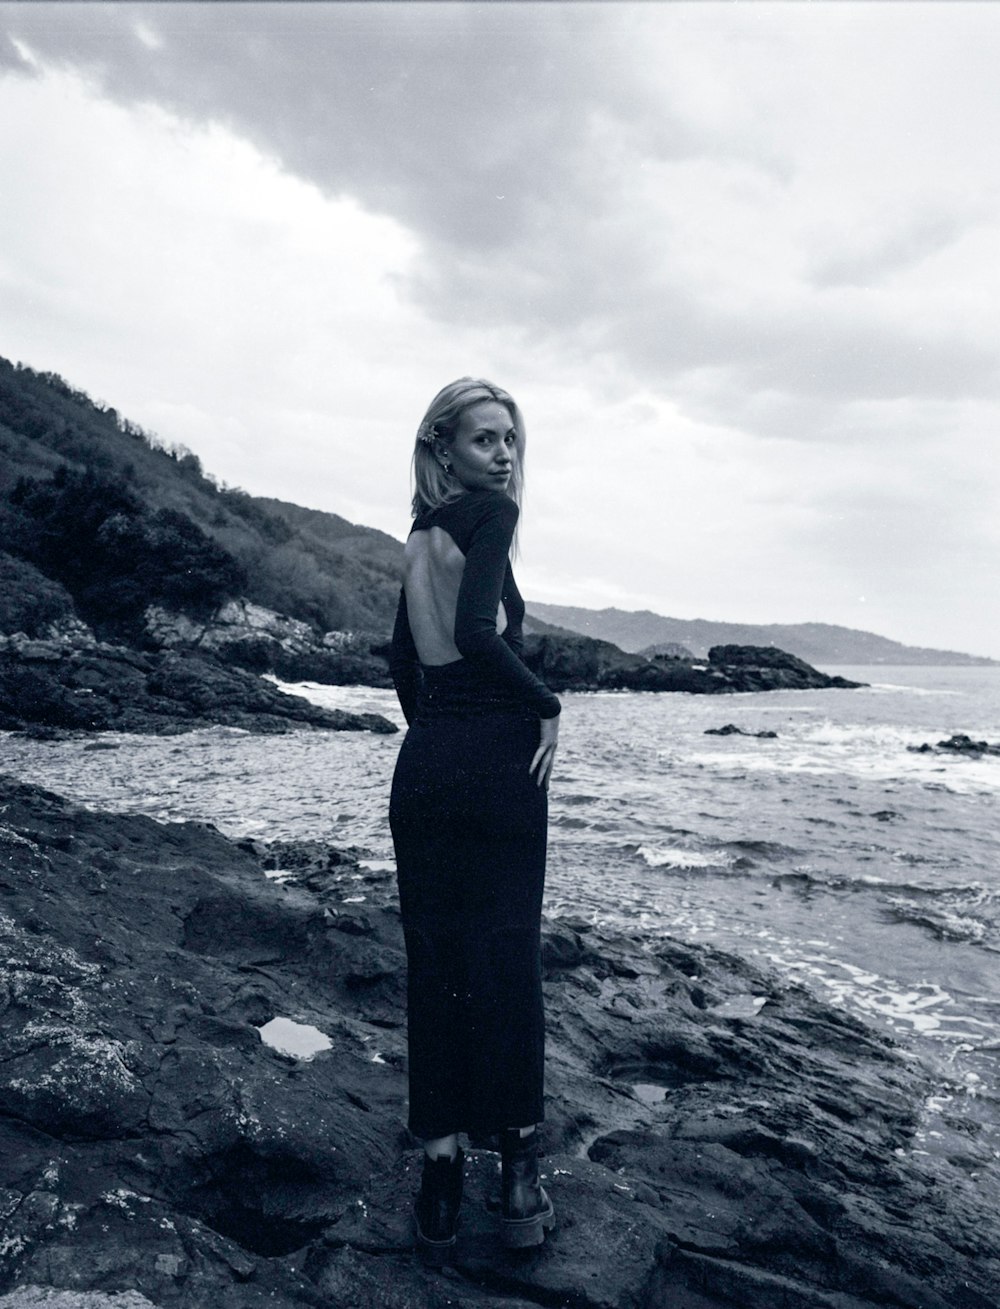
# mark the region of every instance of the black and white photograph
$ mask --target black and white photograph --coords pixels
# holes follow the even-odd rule
[[[1000,3],[943,0],[0,0],[0,1309],[999,1309],[1000,1273]]]

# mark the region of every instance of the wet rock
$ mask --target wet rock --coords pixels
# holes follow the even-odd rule
[[[285,732],[297,726],[392,733],[397,726],[381,716],[321,708],[300,697],[285,694],[271,683],[242,669],[223,666],[211,657],[173,651],[145,652],[105,642],[84,641],[71,634],[55,639],[29,640],[18,635],[0,640],[0,729],[19,730],[34,726],[78,730],[174,733],[215,724],[237,727],[252,732]]]
[[[738,735],[763,739],[777,739],[778,734],[772,730],[764,730],[756,732],[747,731],[732,723],[728,723],[722,727],[706,729],[704,734],[722,736]]]
[[[984,740],[975,740],[966,734],[953,734],[949,739],[940,741],[933,745],[929,743],[907,747],[912,753],[957,754],[975,758],[986,756],[1000,756],[1000,744],[992,744]]]
[[[453,1266],[442,1274],[425,1269],[411,1254],[410,1207],[420,1154],[405,1128],[405,961],[392,877],[316,842],[229,842],[211,827],[92,813],[44,792],[3,780],[0,797],[0,1307],[52,1303],[58,1309],[181,1309],[383,1305],[387,1309],[569,1305],[577,1309],[773,1309],[777,1304],[804,1309],[994,1309],[1000,1295],[1000,1195],[989,1162],[970,1137],[961,1162],[920,1151],[921,1108],[937,1083],[888,1037],[743,960],[706,947],[615,933],[573,919],[546,921],[543,936],[548,1036],[545,1176],[559,1224],[541,1249],[513,1255],[499,1248],[498,1157],[486,1138],[468,1150],[467,1197]],[[277,1016],[319,1029],[330,1047],[299,1059],[266,1045],[259,1030]],[[364,885],[364,904],[345,903]]]

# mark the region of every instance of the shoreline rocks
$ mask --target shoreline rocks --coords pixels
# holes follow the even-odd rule
[[[87,629],[32,639],[20,634],[0,638],[0,730],[54,730],[117,731],[171,734],[217,724],[259,733],[283,732],[305,726],[335,730],[395,732],[398,728],[383,716],[320,708],[302,697],[289,695],[254,673],[220,664],[216,659],[186,651],[142,651],[97,640]]]
[[[42,735],[60,730],[176,733],[215,724],[261,733],[283,732],[299,725],[339,730],[397,731],[396,725],[380,715],[327,710],[281,691],[259,674],[272,673],[289,681],[316,681],[323,684],[389,686],[386,645],[362,634],[329,632],[319,640],[308,625],[245,602],[232,601],[205,623],[151,606],[146,612],[147,649],[97,639],[87,626],[72,616],[28,634],[0,635],[0,730],[29,730]],[[590,638],[543,635],[527,638],[526,662],[554,691],[610,689],[717,694],[750,691],[857,686],[841,678],[825,676],[795,657],[767,647],[714,647],[707,663],[658,655],[651,660]]]
[[[939,741],[934,745],[925,742],[918,746],[908,746],[908,750],[915,753],[948,754],[976,758],[987,756],[1000,756],[1000,743],[992,744],[984,740],[980,741],[974,740],[966,734],[953,734],[949,739]]]
[[[853,688],[861,684],[821,673],[797,657],[771,647],[719,646],[710,650],[707,662],[697,660],[681,647],[649,657],[625,652],[608,642],[571,634],[542,632],[525,638],[526,662],[554,691],[612,689],[710,694],[781,689]],[[145,612],[147,638],[162,649],[210,652],[225,663],[256,672],[270,672],[285,680],[391,687],[386,661],[389,644],[362,633],[330,632],[319,638],[308,625],[245,601],[230,601],[203,623],[152,605]]]
[[[652,659],[622,651],[610,643],[589,638],[542,634],[529,637],[525,643],[525,661],[554,691],[614,689],[702,694],[723,694],[790,689],[855,689],[865,684],[825,674],[795,656],[773,647],[725,645],[711,648],[707,661],[656,654]]]
[[[209,653],[222,663],[256,673],[271,673],[285,681],[314,681],[329,685],[363,685],[388,687],[392,685],[384,655],[379,656],[385,645],[384,638],[363,633],[331,631],[319,636],[309,624],[244,600],[231,600],[219,607],[209,619],[202,621],[152,605],[145,610],[144,622],[146,638],[157,648]]]
[[[472,1142],[456,1264],[444,1276],[424,1269],[410,1253],[409,1209],[419,1156],[405,1129],[405,962],[392,876],[318,842],[230,842],[210,826],[90,812],[47,792],[0,778],[0,1307],[50,1290],[139,1297],[160,1309],[282,1309],[323,1304],[439,1309],[446,1301],[489,1309],[568,1304],[583,1309],[947,1309],[994,1309],[1000,1295],[1000,1196],[988,1146],[962,1123],[933,1152],[922,1139],[928,1098],[941,1090],[926,1068],[884,1034],[749,963],[709,947],[603,929],[571,918],[545,920],[543,934],[548,1041],[545,1169],[560,1225],[543,1248],[517,1259],[498,1246],[497,1157],[488,1138]],[[283,1054],[263,1042],[260,1029],[277,1016],[318,1028],[331,1046],[308,1061]]]
[[[755,732],[747,731],[732,723],[727,723],[723,727],[706,729],[703,734],[722,736],[737,735],[761,739],[778,739],[778,733],[773,730],[768,729]]]

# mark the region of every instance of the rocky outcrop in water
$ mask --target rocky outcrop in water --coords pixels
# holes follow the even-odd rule
[[[842,677],[823,674],[798,657],[776,647],[728,644],[711,647],[708,658],[710,666],[723,672],[736,691],[765,691],[779,689],[824,689],[831,688],[854,689],[865,684],[854,682]]]
[[[763,730],[756,732],[747,731],[732,723],[728,723],[719,728],[705,729],[704,734],[720,736],[726,736],[737,735],[762,739],[777,739],[778,734],[772,730]]]
[[[543,634],[530,637],[525,642],[525,658],[531,668],[555,691],[616,689],[703,694],[720,694],[787,689],[855,688],[863,684],[823,674],[795,656],[770,647],[732,646],[712,647],[707,662],[661,655],[648,659],[638,654],[627,654],[608,642],[588,638]]]
[[[994,1309],[1000,1295],[1000,1219],[989,1151],[965,1120],[942,1121],[936,1150],[921,1135],[931,1080],[917,1061],[862,1023],[730,955],[657,937],[627,937],[568,919],[547,922],[544,935],[548,1036],[547,1178],[560,1224],[542,1249],[515,1257],[498,1246],[497,1157],[483,1140],[469,1152],[467,1200],[454,1267],[442,1275],[424,1269],[410,1253],[408,1208],[419,1160],[405,1129],[404,958],[391,878],[323,845],[231,843],[210,827],[92,813],[42,791],[0,780],[0,1309],[50,1302],[71,1309],[288,1309],[305,1306],[644,1309]],[[278,1016],[321,1031],[329,1047],[307,1062],[264,1044],[260,1028]]]
[[[224,666],[211,657],[177,651],[147,652],[96,640],[78,621],[74,627],[37,640],[19,634],[0,638],[0,730],[50,730],[61,729],[172,733],[218,724],[259,732],[284,732],[298,725],[343,730],[397,731],[395,725],[381,716],[323,709],[302,698],[283,693],[271,683],[247,671]]]
[[[949,739],[939,741],[935,744],[923,743],[919,746],[908,746],[910,752],[958,755],[974,758],[986,756],[1000,756],[1000,744],[992,744],[984,740],[975,740],[966,734],[953,734]]]

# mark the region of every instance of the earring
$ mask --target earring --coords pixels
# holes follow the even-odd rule
[[[452,467],[451,463],[447,462],[443,462],[442,467],[445,475],[450,476],[452,472]]]

